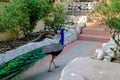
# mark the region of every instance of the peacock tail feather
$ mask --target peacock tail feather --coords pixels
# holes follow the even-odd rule
[[[24,53],[24,54],[17,57],[4,64],[0,65],[0,79],[3,79],[4,80],[4,78],[14,73],[24,71],[29,67],[35,63],[37,61],[45,57],[46,55],[46,54],[42,52],[42,48],[44,47],[40,47],[40,48],[35,49],[26,53]]]

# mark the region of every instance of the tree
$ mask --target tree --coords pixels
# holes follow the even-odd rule
[[[116,44],[117,44],[117,49],[119,49],[120,47],[120,7],[119,3],[120,5],[120,0],[109,0],[109,2],[108,2],[105,0],[103,0],[101,4],[96,8],[97,12],[99,12],[101,15],[101,19],[102,17],[101,23],[106,25],[107,26],[107,30],[111,33],[111,36]]]

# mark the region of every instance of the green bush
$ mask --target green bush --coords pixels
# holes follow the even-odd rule
[[[31,29],[35,27],[36,23],[38,20],[47,16],[48,16],[48,12],[49,14],[52,10],[52,7],[47,0],[28,0],[30,1],[24,0],[20,0],[24,2],[22,3],[25,4],[28,10],[29,8],[29,11],[28,12],[30,20]]]
[[[18,2],[9,2],[11,3],[6,3],[2,4],[1,2],[2,5],[0,7],[2,7],[2,9],[0,15],[0,25],[1,29],[0,27],[0,32],[5,32],[9,30],[10,31],[16,32],[16,34],[19,30],[17,29],[24,26],[25,27],[29,27],[30,26],[29,22],[29,18],[27,12],[22,13],[24,12],[22,11],[25,7],[22,3]]]
[[[26,0],[12,0],[11,2],[7,3],[0,2],[0,12],[1,10],[0,17],[0,32],[5,32],[9,30],[15,32],[17,34],[20,32],[18,31],[23,31],[24,35],[27,36],[30,34],[35,27],[36,24],[39,19],[40,21],[40,19],[45,17],[49,15],[48,14],[52,11],[52,7],[51,4],[49,4],[48,0],[28,0],[30,1]]]
[[[54,11],[51,15],[46,18],[45,25],[48,26],[49,26],[55,31],[60,29],[60,27],[64,26],[64,23],[66,19],[66,15],[64,11],[65,11],[64,6],[59,4],[57,4],[53,6],[53,11]]]

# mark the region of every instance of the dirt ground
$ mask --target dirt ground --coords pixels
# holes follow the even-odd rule
[[[0,54],[2,53],[6,53],[5,52],[10,50],[13,49],[14,49],[22,45],[27,43],[29,41],[25,39],[19,39],[14,42],[12,41],[6,42],[0,42]]]

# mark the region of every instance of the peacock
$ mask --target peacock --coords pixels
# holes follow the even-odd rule
[[[48,71],[51,72],[52,71],[51,68],[52,62],[56,69],[57,68],[58,68],[58,65],[57,67],[55,63],[54,60],[62,51],[64,47],[64,29],[62,27],[60,30],[60,38],[59,43],[55,43],[48,45],[44,47],[43,46],[42,52],[43,52],[48,55],[50,54],[52,57],[49,67]]]
[[[27,52],[19,56],[18,56],[15,58],[1,65],[0,66],[0,80],[7,80],[13,78],[23,71],[27,70],[27,68],[28,68],[32,65],[37,61],[45,57],[47,55],[45,54],[49,54],[52,55],[52,59],[50,63],[49,70],[47,71],[51,71],[51,64],[53,63],[56,69],[58,66],[55,65],[54,60],[61,52],[63,50],[64,46],[64,29],[61,29],[60,32],[60,38],[59,43],[54,44],[50,44],[50,45],[38,48],[35,49]]]

